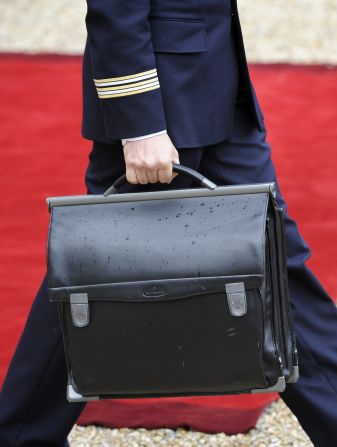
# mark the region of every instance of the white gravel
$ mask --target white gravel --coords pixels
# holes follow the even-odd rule
[[[266,0],[238,0],[249,61],[260,62],[326,63],[331,64],[337,64],[337,0],[280,0],[273,2]],[[62,0],[47,2],[43,0],[0,0],[0,51],[33,53],[40,52],[81,54],[83,50],[85,35],[84,19],[86,10],[86,0]]]
[[[314,447],[299,425],[297,420],[281,400],[270,404],[258,422],[257,426],[248,433],[229,436],[222,433],[212,435],[194,431],[188,431],[184,429],[173,430],[169,429],[150,430],[140,429],[136,430],[126,429],[108,429],[91,426],[87,427],[81,427],[75,426],[69,437],[70,447],[190,447],[303,447]]]

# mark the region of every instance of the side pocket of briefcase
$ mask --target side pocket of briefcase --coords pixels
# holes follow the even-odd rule
[[[272,212],[269,217],[268,230],[270,261],[270,267],[272,274],[272,283],[274,299],[276,340],[281,358],[282,364],[283,374],[287,382],[296,382],[298,375],[298,365],[296,343],[289,300],[286,252],[284,229],[283,216],[282,212],[275,203]]]
[[[296,344],[296,338],[294,330],[293,322],[290,304],[290,300],[288,286],[287,263],[286,248],[284,228],[284,217],[281,209],[277,207],[275,211],[276,216],[275,221],[276,234],[278,247],[278,256],[279,272],[281,297],[280,301],[284,324],[284,330],[285,334],[284,336],[286,347],[286,357],[287,371],[285,371],[285,375],[287,383],[292,383],[297,381],[299,372],[298,369],[298,356]]]

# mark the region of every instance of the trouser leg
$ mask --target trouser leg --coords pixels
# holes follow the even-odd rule
[[[0,395],[0,447],[68,447],[67,437],[72,427],[86,404],[80,403],[67,403],[66,396],[67,374],[61,331],[56,303],[50,303],[47,294],[47,282],[44,278],[31,309],[28,319],[7,373]],[[111,164],[102,164],[95,174],[98,183],[108,170],[110,179],[116,179],[120,172],[124,169],[118,152],[112,151]],[[89,192],[97,193],[97,188],[91,190],[89,186]],[[93,164],[90,160],[88,171]]]
[[[62,447],[68,445],[66,439],[68,434],[84,406],[83,404],[71,404],[66,401],[66,388],[67,380],[66,367],[57,309],[55,305],[48,300],[46,285],[46,279],[44,279],[32,307],[27,321],[9,368],[0,396],[0,447]]]
[[[284,211],[287,246],[290,301],[298,347],[300,376],[296,384],[288,384],[285,391],[280,396],[297,417],[300,423],[315,445],[321,447],[337,445],[337,308],[317,279],[304,263],[310,256],[309,248],[301,236],[294,220],[289,217],[286,204],[277,185],[277,201]],[[206,148],[200,165],[200,171],[218,184],[241,184],[277,181],[270,155],[270,147],[265,139],[265,131],[259,132],[252,123],[244,103],[241,99],[237,104],[234,130],[231,139],[223,143]]]

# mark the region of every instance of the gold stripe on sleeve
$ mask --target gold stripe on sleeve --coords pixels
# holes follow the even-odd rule
[[[120,97],[138,94],[153,90],[160,88],[159,84],[157,85],[139,90],[136,90],[128,92],[116,94],[108,95],[99,95],[99,98],[104,99]]]
[[[97,91],[98,93],[106,91],[120,90],[122,88],[126,88],[139,86],[149,84],[158,81],[158,77],[154,77],[147,80],[139,82],[127,84],[124,85],[126,86],[121,85],[113,87],[97,87]]]
[[[146,71],[130,75],[126,76],[112,78],[100,79],[93,79],[97,87],[98,85],[99,87],[100,83],[111,82],[120,81],[129,79],[131,80],[140,76],[148,75],[157,73],[157,71],[156,69],[152,69]]]

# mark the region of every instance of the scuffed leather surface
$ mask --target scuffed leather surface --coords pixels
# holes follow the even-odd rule
[[[62,302],[64,327],[68,337],[67,345],[72,367],[72,374],[77,391],[85,395],[95,395],[111,397],[212,394],[222,394],[244,391],[257,387],[262,388],[267,386],[262,360],[262,325],[259,317],[258,298],[256,291],[250,290],[248,294],[248,313],[240,318],[230,316],[225,293],[218,293],[188,298],[183,300],[144,303],[134,302],[91,302],[91,324],[84,328],[75,328],[72,323],[67,302]]]
[[[261,275],[264,270],[264,248],[265,216],[268,199],[267,193],[226,196],[217,196],[171,199],[163,201],[158,200],[65,206],[56,207],[52,209],[48,248],[48,272],[49,288],[74,287],[78,286],[164,279],[246,275]]]

